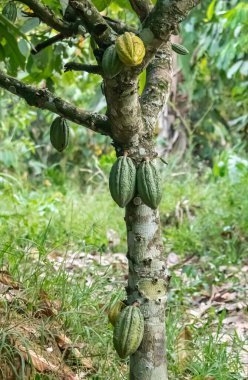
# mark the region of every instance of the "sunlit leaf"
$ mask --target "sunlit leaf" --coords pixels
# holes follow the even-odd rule
[[[216,0],[213,0],[210,4],[207,11],[207,16],[208,20],[212,20],[215,10]]]
[[[144,70],[139,76],[139,95],[141,95],[144,89],[146,82],[146,70]]]
[[[112,0],[92,0],[92,1],[96,8],[100,11],[102,11],[109,6]]]

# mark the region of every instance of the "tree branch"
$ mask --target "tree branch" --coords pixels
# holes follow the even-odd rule
[[[133,9],[139,17],[141,21],[144,21],[145,19],[148,15],[153,6],[153,5],[150,0],[129,0],[130,3]]]
[[[127,31],[130,32],[132,32],[136,34],[137,30],[134,28],[129,26],[123,22],[115,20],[107,16],[103,16],[103,17],[113,30],[118,34],[122,34]]]
[[[171,33],[177,28],[177,25],[185,19],[192,8],[199,4],[201,0],[172,0],[166,1],[162,0],[158,0],[155,6],[145,21],[144,27],[148,27],[157,39],[167,42],[169,38]]]
[[[69,24],[71,23],[64,22],[56,17],[54,13],[47,7],[42,4],[39,0],[14,0],[20,2],[28,6],[40,20],[54,29],[60,32],[66,36],[70,36],[76,32],[74,24]]]
[[[142,95],[141,100],[142,112],[146,128],[152,136],[152,134],[158,117],[169,96],[170,92],[170,88],[172,76],[172,61],[171,46],[170,42],[161,45],[160,49],[159,49],[151,63],[147,66],[146,81],[146,85]]]
[[[10,92],[26,100],[29,105],[48,110],[78,124],[105,135],[111,135],[108,119],[105,115],[103,115],[86,111],[72,105],[68,102],[56,96],[46,89],[39,89],[29,85],[27,85],[7,75],[0,70],[0,86]]]
[[[31,51],[32,54],[34,55],[38,53],[42,50],[49,46],[50,46],[55,43],[59,41],[63,41],[62,40],[67,37],[61,33],[58,34],[36,45]]]
[[[99,65],[92,65],[82,64],[75,62],[69,62],[64,65],[65,71],[65,72],[74,70],[75,71],[85,71],[89,73],[101,75],[101,69]]]
[[[105,47],[110,45],[114,42],[115,38],[115,33],[94,5],[90,1],[86,0],[69,0],[69,4],[76,10],[84,25],[87,30],[93,37],[97,43],[101,47]]]
[[[192,8],[199,4],[201,0],[158,0],[156,4],[153,9],[143,23],[143,27],[140,33],[140,37],[144,40],[146,47],[146,54],[142,64],[132,70],[134,75],[139,75],[149,63],[152,58],[160,47],[162,43],[165,43],[169,41],[171,34],[175,33],[178,28],[178,24],[185,19]]]

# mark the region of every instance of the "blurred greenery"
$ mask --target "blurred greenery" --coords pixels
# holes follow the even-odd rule
[[[248,75],[248,47],[247,43],[248,23],[248,6],[247,2],[235,0],[225,1],[204,1],[183,24],[183,42],[192,53],[180,61],[184,79],[181,85],[181,93],[187,97],[187,106],[195,153],[205,160],[213,161],[213,156],[221,150],[232,146],[247,149],[248,99],[247,95]]]

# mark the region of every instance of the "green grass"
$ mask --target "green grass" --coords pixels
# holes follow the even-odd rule
[[[57,318],[73,341],[85,343],[84,356],[92,359],[96,371],[87,377],[91,379],[119,380],[127,378],[127,361],[119,360],[112,346],[112,327],[108,324],[106,310],[109,303],[116,293],[122,293],[126,282],[121,268],[110,265],[104,267],[92,261],[91,265],[79,267],[72,274],[65,269],[66,257],[72,252],[84,252],[89,255],[95,251],[97,257],[107,257],[109,249],[106,233],[110,229],[117,231],[120,237],[120,242],[111,252],[126,252],[124,216],[124,211],[118,208],[110,198],[106,183],[101,184],[93,191],[90,186],[82,190],[67,181],[62,188],[54,183],[50,186],[29,182],[20,177],[3,175],[0,198],[1,220],[0,267],[7,267],[14,278],[22,283],[25,289],[25,296],[29,301],[29,311],[35,310],[38,305],[39,294],[41,289],[47,292],[52,299],[61,301],[62,305]],[[212,285],[220,285],[226,281],[225,276],[219,268],[224,265],[236,265],[238,269],[247,255],[248,223],[248,200],[247,195],[248,175],[244,177],[236,183],[232,183],[227,176],[215,178],[210,169],[198,170],[186,165],[182,168],[167,168],[164,189],[164,195],[161,207],[161,216],[165,253],[174,252],[183,260],[193,255],[196,260],[181,265],[181,273],[173,272],[168,300],[167,317],[168,356],[169,362],[170,380],[196,379],[201,380],[208,376],[213,376],[215,380],[229,380],[242,379],[239,353],[243,344],[235,335],[228,345],[220,339],[223,329],[223,313],[217,313],[210,307],[203,321],[191,321],[186,313],[192,306],[192,300],[204,290],[209,291]],[[193,358],[186,373],[180,373],[176,361],[175,351],[176,337],[181,328],[186,324],[192,329],[194,344]],[[52,252],[59,252],[65,259],[55,271],[49,257]],[[178,171],[185,174],[175,175]]]

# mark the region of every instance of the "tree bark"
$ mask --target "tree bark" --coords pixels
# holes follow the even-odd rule
[[[145,327],[143,339],[139,348],[134,354],[130,356],[130,380],[168,380],[166,355],[165,322],[165,306],[169,279],[163,254],[163,247],[160,230],[159,211],[151,209],[142,203],[140,197],[135,197],[131,203],[126,208],[126,214],[125,218],[127,229],[129,271],[127,291],[127,300],[128,304],[139,303],[145,322]]]

